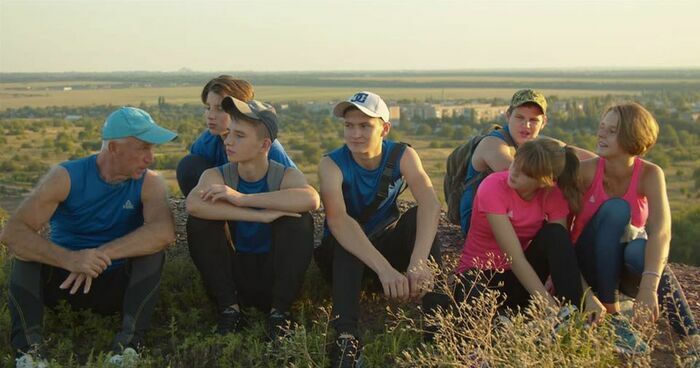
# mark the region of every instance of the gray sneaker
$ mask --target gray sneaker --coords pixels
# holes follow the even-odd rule
[[[642,337],[633,327],[626,317],[619,314],[616,314],[609,317],[610,322],[613,327],[616,336],[615,349],[618,353],[630,355],[637,355],[648,354],[650,350],[648,344],[644,341]]]
[[[138,366],[139,360],[139,355],[136,350],[130,347],[128,347],[122,351],[121,354],[115,354],[108,357],[106,364],[109,367],[113,367],[134,368]]]

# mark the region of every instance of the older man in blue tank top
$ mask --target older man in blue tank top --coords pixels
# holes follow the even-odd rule
[[[54,166],[9,220],[0,238],[15,256],[10,277],[9,306],[12,322],[11,342],[19,357],[17,362],[41,360],[43,306],[57,306],[59,300],[65,300],[74,308],[89,308],[101,314],[123,313],[122,329],[113,340],[114,359],[129,349],[132,355],[140,347],[157,299],[165,248],[174,241],[174,223],[167,201],[166,185],[160,175],[147,168],[154,161],[153,146],[175,139],[176,134],[157,125],[146,111],[131,107],[123,107],[112,113],[106,120],[102,130],[103,146],[98,154]],[[48,221],[51,230],[49,240],[37,233]]]

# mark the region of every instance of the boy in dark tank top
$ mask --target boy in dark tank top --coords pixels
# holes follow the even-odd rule
[[[319,207],[319,195],[307,182],[303,174],[294,167],[285,167],[273,160],[268,160],[268,153],[278,134],[277,115],[271,106],[254,100],[246,102],[225,96],[221,104],[223,109],[231,118],[224,142],[229,163],[204,171],[197,185],[187,196],[187,232],[190,254],[201,275],[208,294],[219,310],[217,333],[224,334],[239,331],[243,326],[242,307],[254,307],[268,314],[267,334],[271,341],[281,335],[291,320],[290,309],[303,283],[305,272],[310,262],[313,248],[313,220],[309,212]]]
[[[374,93],[363,91],[336,105],[333,115],[343,119],[345,145],[322,157],[319,167],[321,194],[326,214],[326,229],[322,243],[315,254],[320,270],[332,281],[334,325],[337,335],[331,359],[333,367],[355,367],[360,360],[361,352],[359,338],[358,321],[363,274],[376,276],[386,296],[397,300],[422,299],[425,307],[434,302],[433,275],[428,265],[429,258],[440,264],[440,251],[435,239],[440,211],[440,205],[429,178],[423,169],[420,159],[413,148],[385,139],[390,130],[389,110],[384,101]],[[399,217],[395,202],[405,181],[418,204]]]

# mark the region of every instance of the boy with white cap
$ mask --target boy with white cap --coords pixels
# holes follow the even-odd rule
[[[359,335],[357,330],[360,294],[363,276],[367,267],[376,275],[386,296],[400,300],[423,298],[432,289],[433,279],[428,264],[429,257],[440,265],[440,252],[435,240],[440,211],[440,205],[431,183],[415,150],[407,145],[385,139],[391,128],[388,108],[380,96],[363,90],[335,106],[334,115],[344,120],[344,145],[323,157],[319,166],[321,197],[326,211],[326,227],[323,240],[315,255],[320,269],[333,283],[333,315],[337,318],[334,323],[338,334],[333,355],[333,367],[355,367],[360,354]],[[399,216],[396,199],[406,183],[418,205]]]

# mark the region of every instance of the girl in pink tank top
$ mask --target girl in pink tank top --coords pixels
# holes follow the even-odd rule
[[[635,298],[634,309],[636,317],[649,316],[653,321],[659,317],[660,305],[667,312],[670,324],[680,336],[687,337],[693,346],[700,346],[697,326],[678,281],[665,263],[669,253],[671,221],[664,174],[660,167],[639,157],[648,151],[656,141],[659,129],[656,120],[644,107],[635,103],[615,105],[604,112],[598,130],[597,158],[581,162],[581,174],[586,191],[582,199],[581,209],[575,216],[571,236],[576,248],[576,255],[581,272],[600,302],[598,310],[601,315],[608,313],[615,328],[617,350],[630,354],[645,353],[650,349],[625,318],[621,316],[618,295],[619,291]],[[700,359],[693,354],[689,359]]]
[[[583,229],[604,202],[611,198],[605,191],[603,182],[606,160],[604,157],[600,157],[597,164],[594,178],[584,195],[581,211],[577,214],[571,234],[573,242],[576,242]],[[632,174],[629,187],[622,198],[630,205],[631,215],[631,224],[637,228],[644,228],[648,217],[648,204],[646,196],[639,194],[638,189],[640,173],[643,166],[643,160],[635,155]]]

